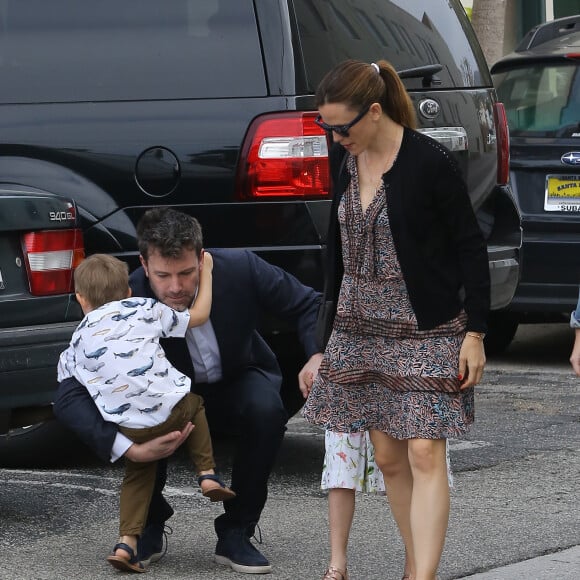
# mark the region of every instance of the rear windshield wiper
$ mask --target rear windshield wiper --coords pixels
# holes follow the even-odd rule
[[[428,87],[432,85],[441,85],[441,81],[438,77],[434,76],[443,69],[442,64],[433,64],[427,65],[396,71],[401,79],[410,78],[422,78],[422,87]]]

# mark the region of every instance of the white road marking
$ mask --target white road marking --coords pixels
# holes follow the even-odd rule
[[[37,472],[30,470],[6,469],[0,469],[0,481],[4,481],[5,484],[13,484],[21,486],[37,486],[67,489],[73,491],[89,491],[108,496],[114,496],[118,495],[121,481],[121,477],[115,478],[88,474],[66,473],[56,471],[46,472],[48,471]],[[167,497],[196,497],[200,499],[205,499],[201,492],[192,486],[177,487],[171,486],[166,486],[164,492]],[[67,483],[66,479],[83,479],[83,481],[97,480],[101,483],[110,483],[113,489],[108,489],[94,485],[84,485],[76,483]],[[2,479],[3,474],[19,476],[37,476],[39,479],[24,479],[14,478]],[[51,479],[46,479],[48,475]]]
[[[449,440],[449,445],[450,451],[462,451],[472,449],[477,449],[492,446],[493,444],[489,442],[481,441],[457,440]]]

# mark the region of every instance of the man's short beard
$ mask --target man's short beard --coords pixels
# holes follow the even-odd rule
[[[183,312],[189,309],[190,309],[194,302],[194,300],[191,300],[188,304],[178,308],[172,307],[176,310],[180,312]]]

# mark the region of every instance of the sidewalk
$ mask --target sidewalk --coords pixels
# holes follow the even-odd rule
[[[466,580],[578,580],[580,576],[580,545],[562,551],[535,558],[486,572],[463,577]]]

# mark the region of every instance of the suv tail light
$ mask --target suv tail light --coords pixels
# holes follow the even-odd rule
[[[74,291],[73,271],[84,258],[84,247],[81,229],[68,229],[66,230],[56,230],[29,232],[23,235],[23,247],[31,294],[36,295],[48,295],[68,293]]]
[[[329,196],[328,143],[326,133],[313,122],[317,113],[294,112],[285,112],[265,115],[257,118],[251,124],[242,147],[236,180],[236,191],[240,199],[251,199],[287,197],[294,198],[312,198]]]
[[[510,153],[509,132],[506,113],[503,103],[498,102],[494,104],[494,118],[496,130],[497,162],[497,181],[499,185],[507,185],[509,178],[509,169]]]

